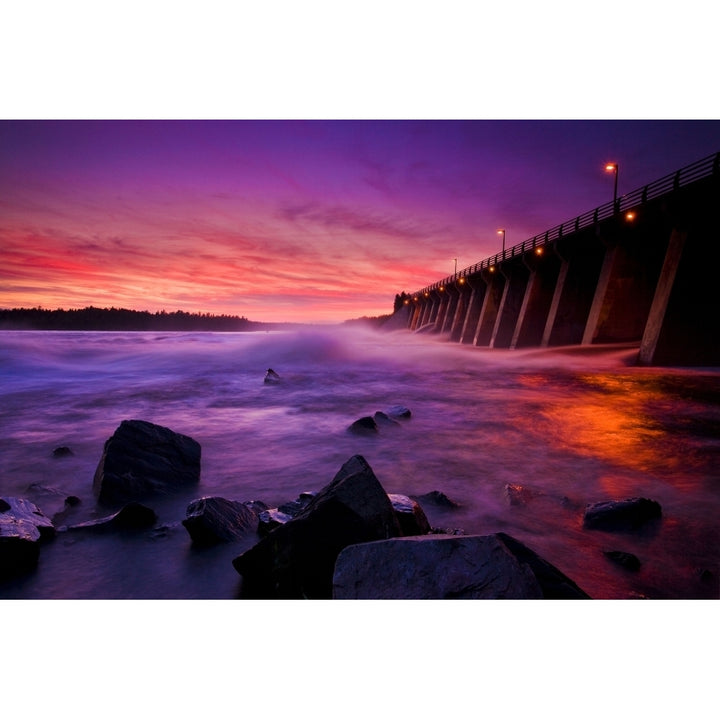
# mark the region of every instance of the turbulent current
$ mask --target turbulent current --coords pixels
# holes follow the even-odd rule
[[[552,563],[594,598],[717,598],[720,569],[720,375],[716,369],[639,368],[632,363],[638,349],[626,346],[502,351],[463,346],[403,331],[380,333],[359,328],[319,328],[287,333],[102,333],[0,332],[0,496],[29,497],[51,514],[66,495],[81,498],[67,522],[78,523],[105,515],[96,505],[91,484],[105,441],[125,418],[147,420],[195,438],[203,447],[200,487],[149,503],[160,517],[154,531],[126,536],[61,533],[42,547],[36,571],[0,585],[0,598],[237,598],[241,579],[230,562],[257,538],[206,549],[194,548],[181,522],[190,500],[215,494],[233,500],[260,500],[274,506],[325,486],[350,456],[363,455],[388,493],[418,495],[437,489],[461,505],[458,509],[424,506],[433,527],[461,529],[467,534],[509,533]],[[662,505],[662,520],[648,529],[625,533],[584,529],[582,519],[587,503],[648,497]],[[353,435],[346,430],[354,420],[397,405],[409,407],[413,418],[369,436]],[[642,564],[631,572],[607,559],[606,549],[634,553]],[[521,503],[510,503],[507,485],[522,486]],[[281,382],[267,385],[262,379],[271,366]],[[73,454],[56,458],[54,448],[67,446]]]

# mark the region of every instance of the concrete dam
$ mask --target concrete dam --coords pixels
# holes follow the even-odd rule
[[[720,151],[572,219],[412,293],[401,295],[403,306],[397,311],[398,319],[411,331],[441,333],[448,341],[490,348],[516,348],[637,343],[639,365],[720,366]]]

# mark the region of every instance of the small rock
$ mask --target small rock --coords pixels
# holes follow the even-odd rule
[[[119,511],[111,515],[95,520],[67,527],[67,531],[80,531],[84,530],[98,532],[121,530],[139,530],[151,528],[157,520],[157,514],[150,508],[135,501],[127,504]]]
[[[410,536],[425,535],[431,531],[431,526],[424,512],[418,503],[407,496],[396,494],[388,494],[390,500],[401,530],[403,536]]]
[[[434,490],[422,495],[412,497],[421,504],[425,503],[432,504],[439,507],[454,508],[459,508],[460,504],[452,500],[442,492]]]
[[[66,446],[56,447],[53,451],[53,457],[64,457],[71,456],[74,454],[70,448]]]
[[[378,431],[378,427],[373,417],[368,416],[358,419],[349,426],[348,431],[354,434],[365,435],[376,434]]]
[[[620,501],[608,501],[591,504],[586,507],[583,523],[585,527],[592,529],[598,529],[611,531],[616,530],[635,530],[651,520],[661,518],[661,505],[656,501],[644,498],[631,498]]]
[[[264,384],[278,384],[280,381],[280,377],[272,368],[268,368],[268,369],[264,378]]]
[[[523,486],[509,483],[505,485],[505,494],[511,506],[525,506],[533,496],[532,492]]]
[[[389,427],[400,427],[400,423],[381,411],[376,411],[373,418],[378,426],[383,425]]]
[[[640,560],[634,554],[622,551],[613,550],[611,551],[603,551],[603,554],[611,561],[631,571],[638,571],[641,565]]]
[[[410,410],[406,407],[401,405],[395,405],[386,409],[386,414],[392,418],[396,418],[405,420],[410,419],[412,414]]]
[[[186,518],[181,522],[192,538],[193,543],[200,545],[207,545],[239,539],[249,532],[256,532],[258,525],[258,515],[242,502],[233,501],[218,497],[205,497],[194,501],[187,507]]]

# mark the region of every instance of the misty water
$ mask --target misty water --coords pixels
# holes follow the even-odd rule
[[[236,598],[242,583],[230,561],[258,540],[257,536],[207,549],[195,548],[181,523],[188,503],[197,497],[216,495],[239,501],[261,500],[273,507],[328,484],[346,460],[357,453],[364,456],[387,492],[416,496],[437,489],[461,505],[456,509],[422,506],[434,528],[462,529],[466,534],[509,533],[551,562],[594,598],[717,598],[720,569],[720,373],[715,369],[641,368],[632,364],[638,349],[627,346],[494,351],[448,343],[435,336],[340,327],[281,333],[97,333],[6,331],[0,334],[0,496],[29,497],[49,516],[58,512],[69,494],[81,499],[64,520],[72,525],[109,514],[96,504],[91,484],[104,444],[123,419],[143,419],[193,437],[203,448],[200,486],[147,502],[160,517],[152,531],[106,535],[60,532],[41,548],[38,569],[0,585],[0,598]],[[662,520],[633,533],[586,530],[581,520],[587,503],[646,496],[662,504]],[[371,436],[355,436],[346,430],[354,420],[394,405],[409,407],[413,418]],[[609,561],[603,550],[633,552],[643,564],[635,573]],[[510,504],[506,485],[523,486],[525,503]],[[268,366],[282,377],[278,385],[263,384]],[[69,446],[71,456],[53,457],[54,448]]]

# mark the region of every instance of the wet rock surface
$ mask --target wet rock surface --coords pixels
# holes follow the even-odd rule
[[[337,599],[540,599],[550,597],[588,597],[572,581],[517,540],[502,533],[484,536],[446,536],[434,535],[393,539],[351,546],[343,550],[338,557],[333,577],[333,597]]]
[[[653,500],[645,498],[632,498],[619,501],[606,501],[594,503],[587,506],[584,514],[583,523],[586,528],[610,531],[619,531],[636,530],[651,521],[661,518],[662,512],[660,504]]]
[[[194,501],[187,507],[186,516],[182,523],[192,539],[193,543],[200,545],[209,545],[238,539],[251,532],[256,532],[258,527],[258,513],[254,511],[244,503],[225,499],[221,497],[205,497]]]
[[[110,531],[141,530],[152,528],[158,519],[154,510],[140,503],[132,502],[127,504],[117,512],[107,516],[67,527],[66,530],[71,532],[79,531],[106,532]]]
[[[0,501],[0,580],[32,570],[38,563],[41,543],[55,537],[55,528],[52,522],[35,504],[24,498],[2,497]]]
[[[253,547],[233,560],[233,566],[243,577],[243,595],[247,597],[320,599],[332,597],[332,579],[335,561],[340,551],[348,545],[399,536],[401,531],[389,498],[363,456],[355,455],[345,463],[330,484],[326,486],[291,520],[277,527]]]
[[[140,420],[124,420],[105,444],[103,453],[94,476],[93,488],[99,502],[105,504],[120,504],[124,502],[138,500],[160,493],[167,493],[180,488],[199,483],[201,450],[200,445],[193,439],[164,427]]]

